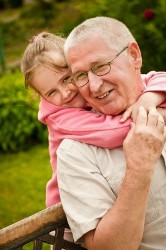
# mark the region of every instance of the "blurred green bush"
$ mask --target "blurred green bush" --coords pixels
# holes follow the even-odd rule
[[[23,4],[23,0],[1,0],[0,3],[0,9],[11,8],[17,8],[22,6]]]
[[[4,152],[24,150],[35,144],[43,142],[47,142],[47,131],[46,127],[41,124],[37,119],[38,107],[38,100],[35,101],[32,97],[32,92],[31,94],[25,89],[24,84],[24,80],[22,75],[18,70],[13,73],[6,73],[0,77],[0,111],[1,109],[0,116],[0,150]]]
[[[20,15],[20,19],[24,19],[28,18],[31,19],[31,22],[35,21],[35,27],[41,28],[47,26],[47,27],[51,25],[52,22],[55,18],[57,14],[57,4],[52,0],[34,0],[36,1],[32,1],[32,3],[28,5],[24,8],[22,8]],[[33,19],[32,17],[33,15]]]

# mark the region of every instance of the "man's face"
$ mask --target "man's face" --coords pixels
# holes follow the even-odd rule
[[[79,91],[91,106],[102,113],[116,115],[121,113],[125,110],[136,101],[141,94],[143,90],[143,86],[141,80],[140,74],[141,60],[141,55],[138,52],[138,46],[134,45],[130,46],[115,59],[112,63],[110,72],[102,76],[97,76],[89,70],[94,67],[94,65],[98,64],[102,62],[108,62],[112,60],[120,51],[116,51],[111,49],[106,43],[103,38],[97,35],[94,35],[75,46],[69,48],[68,53],[68,63],[74,76],[77,73],[88,72],[88,83],[81,87],[79,87]],[[139,54],[140,58],[138,58],[138,54]],[[126,45],[124,43],[124,48]]]

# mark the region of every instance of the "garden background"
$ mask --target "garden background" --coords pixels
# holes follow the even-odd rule
[[[164,0],[101,0],[85,1],[73,0],[25,0],[1,0],[0,5],[0,173],[0,183],[1,187],[0,198],[0,229],[45,208],[45,186],[51,174],[47,145],[47,129],[37,121],[38,100],[32,99],[32,92],[25,90],[23,77],[20,72],[20,61],[23,52],[30,38],[40,31],[47,30],[56,34],[62,34],[66,36],[72,28],[86,18],[99,15],[112,16],[124,22],[131,30],[139,44],[143,55],[143,61],[142,74],[151,70],[162,71],[166,71],[166,1]]]

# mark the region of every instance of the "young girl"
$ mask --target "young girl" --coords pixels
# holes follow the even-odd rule
[[[71,73],[66,64],[63,49],[65,39],[47,32],[43,32],[34,37],[26,49],[23,56],[21,66],[22,71],[25,77],[25,84],[26,88],[31,87],[41,96],[38,118],[41,122],[47,125],[49,136],[49,149],[50,159],[53,171],[52,177],[47,184],[46,193],[46,203],[48,207],[59,202],[60,200],[56,174],[56,151],[61,141],[65,138],[76,140],[101,147],[105,147],[110,149],[121,146],[130,128],[131,118],[127,118],[131,115],[135,118],[139,106],[141,105],[147,108],[152,105],[156,107],[165,101],[166,77],[166,72],[150,72],[146,75],[142,75],[142,82],[145,88],[143,95],[139,98],[132,108],[132,113],[129,109],[124,113],[123,117],[120,115],[114,117],[109,115],[99,114],[91,111],[91,109],[71,81]]]

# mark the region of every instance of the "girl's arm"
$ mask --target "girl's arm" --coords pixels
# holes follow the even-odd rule
[[[142,75],[142,79],[145,86],[145,89],[143,93],[139,98],[136,103],[127,109],[122,116],[122,118],[120,122],[125,122],[128,117],[132,117],[133,121],[135,121],[137,117],[139,107],[142,106],[147,110],[150,106],[155,107],[161,107],[165,108],[166,106],[166,72],[159,72],[151,71],[146,75]]]
[[[119,123],[121,116],[109,116],[97,114],[83,109],[73,108],[65,108],[55,107],[56,111],[52,113],[45,118],[45,123],[47,124],[49,132],[49,138],[53,141],[58,144],[65,138],[71,139],[98,146],[111,149],[121,146],[127,134],[130,129],[130,125],[131,119],[126,120],[126,122],[122,124]]]
[[[143,82],[145,83],[146,87],[144,93],[147,92],[151,91],[154,92],[154,91],[157,92],[166,92],[166,72],[158,72],[152,71],[145,75],[142,75]]]

